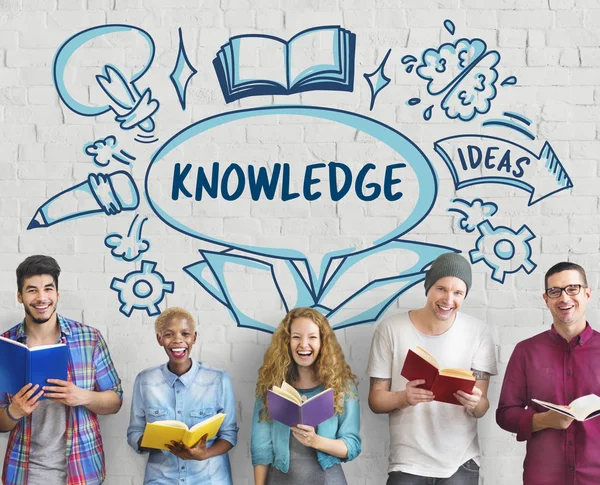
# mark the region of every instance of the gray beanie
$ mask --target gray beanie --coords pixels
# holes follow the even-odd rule
[[[425,295],[429,290],[439,279],[450,276],[456,277],[465,282],[467,289],[464,297],[468,294],[472,281],[472,276],[471,267],[468,261],[462,256],[456,253],[450,252],[441,255],[433,262],[426,274],[425,281]]]

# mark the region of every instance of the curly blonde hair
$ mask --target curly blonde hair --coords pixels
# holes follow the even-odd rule
[[[323,386],[334,390],[334,405],[336,414],[341,414],[344,409],[344,395],[348,394],[356,399],[356,388],[358,380],[345,360],[343,352],[334,332],[325,316],[313,308],[297,308],[290,311],[284,318],[273,334],[271,343],[265,353],[263,363],[259,370],[255,396],[263,401],[263,406],[259,414],[259,420],[268,420],[267,390],[274,385],[279,386],[284,380],[290,384],[294,383],[299,377],[297,366],[291,355],[290,345],[291,337],[290,328],[293,321],[298,318],[308,318],[319,327],[321,344],[319,353],[314,363],[315,376]]]

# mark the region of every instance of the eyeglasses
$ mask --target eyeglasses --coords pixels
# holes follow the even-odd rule
[[[587,285],[576,284],[572,284],[565,287],[552,287],[545,290],[546,295],[551,299],[555,299],[560,297],[563,291],[569,296],[577,296],[580,292],[581,288],[587,288]]]

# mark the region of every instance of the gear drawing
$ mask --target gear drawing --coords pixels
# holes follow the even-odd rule
[[[492,271],[491,279],[504,284],[506,274],[515,273],[522,269],[529,275],[537,266],[531,259],[532,249],[529,242],[537,236],[524,224],[517,232],[506,226],[495,227],[486,219],[476,226],[481,236],[476,240],[475,248],[468,253],[473,264],[482,260]],[[510,263],[515,259],[519,264],[515,268],[515,263]]]
[[[121,304],[119,311],[129,318],[134,309],[145,310],[150,317],[161,313],[158,305],[163,299],[166,293],[174,293],[174,283],[165,280],[163,276],[155,270],[157,263],[150,261],[142,261],[140,270],[133,271],[127,274],[123,279],[113,278],[110,288],[118,293],[118,297]]]

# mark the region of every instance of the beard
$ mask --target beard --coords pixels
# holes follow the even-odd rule
[[[43,324],[50,320],[54,315],[56,312],[56,304],[55,302],[52,306],[52,310],[50,314],[46,317],[40,318],[36,318],[29,307],[30,306],[24,305],[24,308],[25,312],[34,323],[39,324]]]

